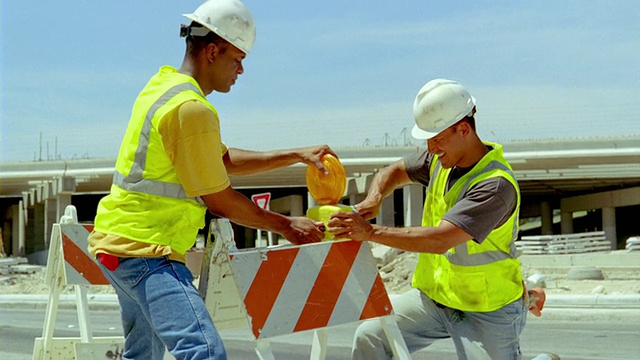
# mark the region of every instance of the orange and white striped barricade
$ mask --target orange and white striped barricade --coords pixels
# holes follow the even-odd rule
[[[394,319],[392,306],[373,257],[368,242],[344,241],[332,241],[296,246],[282,246],[237,250],[230,224],[227,219],[214,219],[210,228],[215,240],[208,242],[203,264],[199,287],[218,330],[250,328],[256,343],[256,353],[259,359],[274,359],[269,343],[269,338],[315,329],[310,359],[324,359],[326,354],[327,328],[370,319],[379,319],[391,344],[396,359],[411,359],[408,350]]]
[[[93,337],[87,296],[87,287],[91,285],[110,285],[96,262],[87,250],[89,233],[93,230],[93,225],[78,224],[76,210],[74,206],[70,205],[65,208],[65,215],[60,219],[60,223],[53,224],[46,271],[46,281],[50,288],[42,337],[35,338],[33,360],[53,359],[58,360],[74,360],[106,358],[111,359],[117,359],[121,358],[124,341],[124,337]],[[60,295],[63,287],[68,285],[74,286],[80,334],[80,338],[54,338],[53,336]]]

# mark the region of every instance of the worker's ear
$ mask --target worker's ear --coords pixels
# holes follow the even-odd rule
[[[465,136],[469,134],[471,129],[471,127],[469,123],[465,121],[463,121],[458,124],[457,125],[457,129],[456,129],[461,135]]]
[[[220,50],[219,46],[218,46],[214,43],[209,43],[206,48],[206,55],[209,62],[214,62],[217,58],[219,54]]]

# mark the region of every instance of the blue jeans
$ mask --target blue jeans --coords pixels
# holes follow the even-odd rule
[[[522,298],[495,311],[483,313],[462,311],[439,306],[423,293],[415,288],[405,293],[391,298],[397,324],[410,352],[412,353],[428,346],[438,339],[452,338],[459,359],[466,360],[482,359],[503,360],[521,359],[519,337],[525,325],[527,309]],[[352,349],[352,360],[373,360],[392,359],[392,353],[387,339],[378,320],[372,320],[363,323],[357,328]]]
[[[125,342],[123,359],[137,359],[163,360],[165,348],[177,359],[189,359],[196,360],[209,359],[222,360],[226,359],[226,353],[221,339],[206,308],[203,300],[192,283],[193,277],[189,269],[183,263],[169,260],[165,257],[157,258],[120,258],[119,266],[112,272],[100,264],[103,272],[115,288],[121,308],[121,318],[124,330]]]

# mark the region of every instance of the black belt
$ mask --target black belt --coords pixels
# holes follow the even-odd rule
[[[441,309],[444,309],[448,307],[438,302],[432,300],[436,306],[437,307]]]

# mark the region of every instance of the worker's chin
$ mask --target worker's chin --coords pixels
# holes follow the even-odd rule
[[[438,160],[440,161],[442,167],[446,169],[452,168],[455,165],[449,162],[445,159],[444,160],[439,158]]]

